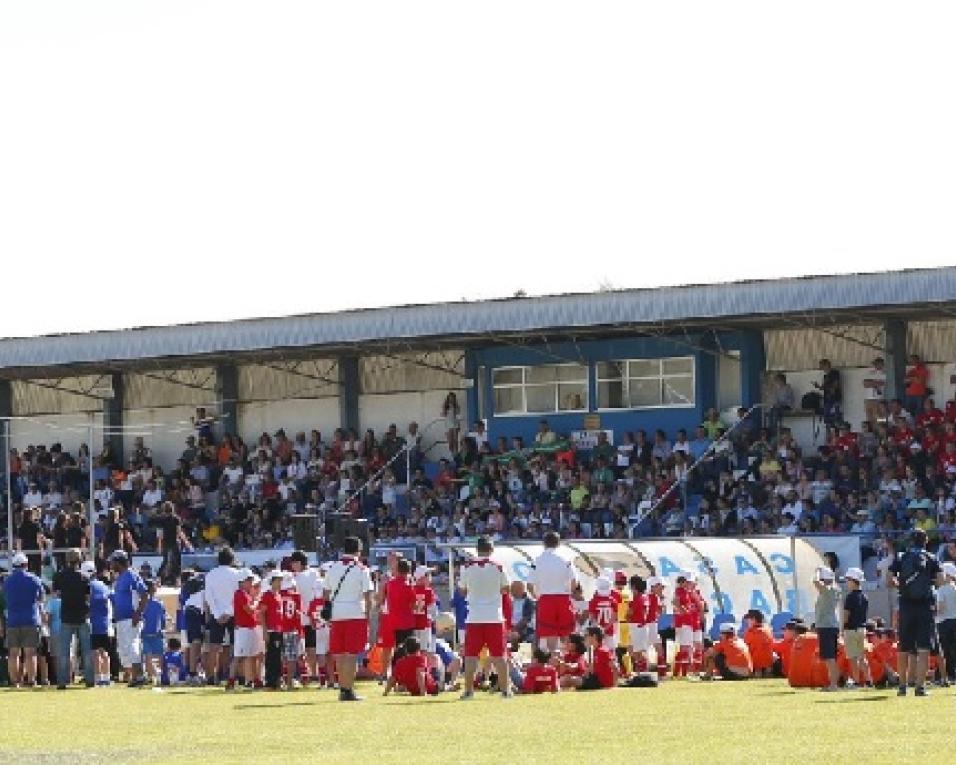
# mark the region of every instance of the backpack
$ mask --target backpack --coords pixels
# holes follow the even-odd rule
[[[900,560],[898,577],[899,585],[899,593],[901,600],[914,601],[927,601],[932,599],[933,593],[933,582],[928,570],[928,552],[913,550],[904,554]]]

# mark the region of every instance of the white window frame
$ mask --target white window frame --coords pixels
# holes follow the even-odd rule
[[[693,393],[693,401],[686,403],[663,403],[658,405],[642,406],[602,407],[598,401],[597,411],[637,411],[667,409],[687,409],[696,407],[696,356],[675,356],[652,358],[611,359],[595,361],[596,365],[603,363],[625,364],[624,376],[620,378],[599,377],[599,366],[595,368],[597,391],[597,396],[600,397],[601,384],[619,382],[623,384],[622,397],[624,401],[630,402],[629,384],[631,379],[640,380],[657,380],[663,386],[665,380],[673,378],[690,379]],[[642,363],[653,362],[658,362],[658,376],[650,376],[630,375],[630,365],[633,361]],[[689,360],[691,364],[691,370],[689,374],[663,374],[664,361]]]
[[[525,365],[514,365],[495,367],[491,370],[492,404],[494,412],[493,417],[518,417],[532,415],[554,415],[589,411],[588,404],[589,400],[590,370],[588,364],[561,363],[557,364]],[[556,380],[552,383],[528,383],[528,370],[541,366],[556,367],[569,367],[582,368],[584,375],[583,380]],[[553,384],[554,390],[554,410],[528,410],[527,388],[532,387],[545,387]],[[562,384],[580,384],[584,384],[583,407],[578,409],[560,409],[559,389]],[[522,411],[498,412],[495,402],[495,392],[500,389],[521,389],[521,395]],[[495,374],[501,371],[514,371],[521,370],[521,382],[500,384],[495,384]]]

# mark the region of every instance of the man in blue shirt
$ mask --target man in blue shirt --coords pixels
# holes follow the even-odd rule
[[[40,578],[27,571],[28,558],[22,553],[16,553],[11,560],[12,570],[4,583],[4,593],[6,605],[6,645],[8,652],[8,668],[11,687],[30,686],[35,682],[37,667],[36,656],[40,640],[40,605],[44,598],[44,588]]]
[[[145,684],[142,668],[142,618],[147,602],[147,588],[140,575],[130,568],[130,562],[126,552],[117,549],[110,558],[113,570],[117,575],[113,590],[113,603],[116,632],[117,652],[121,665],[128,674],[130,687],[138,687]]]

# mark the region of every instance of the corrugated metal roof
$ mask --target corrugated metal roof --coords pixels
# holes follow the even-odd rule
[[[799,314],[923,304],[956,302],[956,267],[934,269],[742,282],[709,285],[636,289],[595,293],[448,303],[233,321],[0,340],[0,369],[29,368],[120,362],[285,348],[330,347],[389,339],[405,340],[622,325],[647,325],[695,320],[728,320],[756,315]]]

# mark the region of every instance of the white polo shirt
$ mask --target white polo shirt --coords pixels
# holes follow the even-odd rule
[[[361,562],[355,563],[355,558],[344,557],[329,566],[323,587],[329,594],[329,598],[333,597],[331,621],[337,621],[367,618],[365,603],[365,594],[374,591],[369,570]]]
[[[234,595],[239,586],[238,575],[238,570],[232,567],[219,565],[208,572],[205,577],[204,594],[206,604],[211,615],[217,620],[225,616],[234,617]]]
[[[510,586],[509,577],[498,564],[486,558],[480,558],[467,566],[461,573],[460,587],[465,590],[468,607],[467,624],[491,624],[503,622],[502,601],[502,589]]]
[[[546,549],[535,559],[529,582],[535,588],[535,594],[539,597],[543,595],[570,595],[575,579],[572,565],[569,561],[563,558],[551,549]]]
[[[312,625],[308,614],[308,608],[310,604],[322,590],[322,581],[319,572],[311,568],[307,568],[294,575],[297,590],[301,598],[302,608],[301,612],[302,624],[306,626]]]

